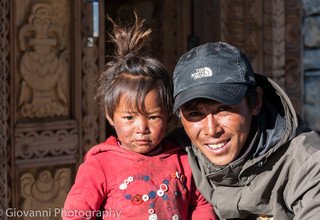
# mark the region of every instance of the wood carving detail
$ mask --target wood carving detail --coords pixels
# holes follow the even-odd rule
[[[52,209],[62,208],[66,197],[69,190],[71,186],[71,170],[66,168],[56,170],[53,176],[49,170],[45,170],[40,173],[36,178],[30,173],[26,173],[22,175],[20,179],[20,184],[21,194],[24,200],[22,204],[22,210],[33,210],[42,211],[42,213],[46,213],[46,211],[50,211],[49,215],[41,218],[42,219],[46,217],[49,219],[61,219],[60,215],[54,213],[57,213],[57,211]],[[24,219],[35,219],[35,217],[31,216],[25,216]]]
[[[261,37],[261,19],[259,16],[261,13],[261,1],[245,0],[235,0],[233,1],[221,1],[221,36],[222,40],[231,44],[241,49],[247,54],[251,61],[255,70],[259,73],[261,70],[261,60],[262,52],[258,50],[260,49]]]
[[[221,29],[222,33],[221,34],[222,40],[227,42],[235,46],[240,48],[244,48],[245,33],[244,6],[244,0],[235,0],[233,1],[221,1]]]
[[[240,48],[246,52],[252,62],[254,69],[260,73],[268,76],[276,81],[287,93],[292,101],[297,111],[301,111],[302,96],[301,87],[301,47],[299,42],[301,42],[301,1],[297,0],[273,0],[269,1],[253,0],[231,0],[229,1],[220,1],[221,5],[221,32],[222,40],[230,43]]]
[[[285,78],[285,58],[286,54],[285,47],[285,13],[284,0],[275,0],[271,1],[264,1],[265,9],[265,23],[264,40],[266,43],[264,47],[265,55],[264,59],[265,61],[265,74],[270,77],[282,87],[284,88]]]
[[[301,62],[302,58],[301,56],[302,47],[300,43],[302,41],[301,32],[301,1],[297,0],[285,0],[285,10],[286,14],[285,19],[286,26],[285,27],[285,35],[286,43],[285,47],[286,51],[286,55],[285,60],[286,64],[285,87],[286,91],[293,103],[293,105],[298,113],[301,114],[303,102],[303,98],[302,85],[304,84],[302,76],[301,78],[302,70],[302,66]]]
[[[27,22],[20,30],[19,37],[20,48],[23,53],[20,64],[20,72],[22,77],[20,99],[19,101],[20,111],[23,116],[29,118],[41,118],[67,115],[68,111],[67,88],[67,74],[66,51],[63,44],[63,28],[56,23],[55,14],[50,4],[44,3],[36,3],[33,6]]]
[[[78,151],[78,130],[75,128],[68,128],[70,129],[47,130],[35,131],[19,132],[15,135],[15,144],[16,148],[15,153],[16,160],[23,159],[45,158],[66,155],[75,155]]]

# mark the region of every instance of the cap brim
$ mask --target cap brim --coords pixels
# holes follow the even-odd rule
[[[222,84],[205,84],[198,86],[193,87],[183,91],[175,96],[174,101],[173,112],[175,112],[184,104],[194,99],[199,98],[204,98],[213,100],[229,105],[234,105],[239,104],[245,95],[247,90],[248,86],[247,84]]]

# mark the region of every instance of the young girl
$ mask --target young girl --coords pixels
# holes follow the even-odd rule
[[[140,53],[151,32],[142,30],[143,23],[136,18],[136,22],[131,29],[120,28],[113,21],[114,29],[112,40],[116,46],[116,56],[106,65],[106,69],[99,78],[98,85],[97,98],[104,106],[107,119],[116,131],[117,137],[109,137],[105,142],[94,147],[86,154],[85,161],[79,168],[75,182],[67,197],[63,211],[63,219],[94,219],[98,216],[107,219],[215,219],[213,209],[198,192],[195,187],[186,154],[183,150],[167,140],[163,139],[165,135],[167,123],[172,111],[172,83],[163,65],[156,59],[144,56]]]

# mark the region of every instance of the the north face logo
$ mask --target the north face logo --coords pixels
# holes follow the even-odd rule
[[[191,77],[194,79],[197,79],[206,77],[210,77],[214,74],[212,74],[212,70],[208,67],[203,67],[205,68],[196,69],[196,72],[192,74],[191,73]]]

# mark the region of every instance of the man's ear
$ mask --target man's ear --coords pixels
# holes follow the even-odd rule
[[[112,118],[107,114],[106,113],[106,117],[108,121],[111,126],[114,126],[114,123]]]
[[[258,115],[260,111],[262,106],[262,102],[263,92],[261,88],[259,87],[256,88],[257,95],[254,105],[252,113],[254,115]]]

